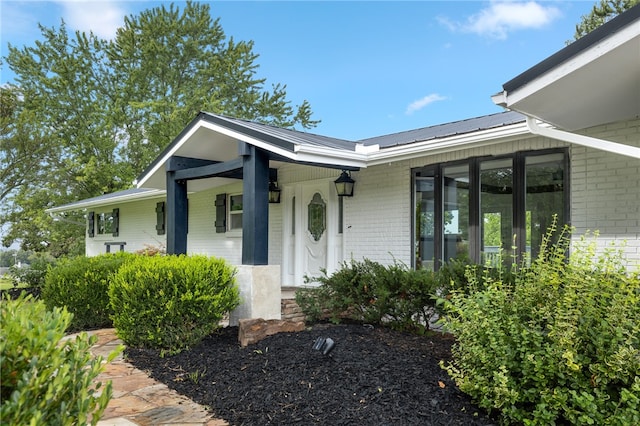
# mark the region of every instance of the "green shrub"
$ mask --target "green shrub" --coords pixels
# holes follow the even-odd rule
[[[324,270],[321,276],[307,279],[311,282],[319,282],[321,286],[301,289],[296,292],[296,301],[309,320],[313,321],[327,317],[333,322],[339,322],[344,319],[349,319],[374,324],[382,324],[403,330],[422,330],[429,327],[429,323],[435,312],[434,308],[435,302],[434,295],[437,289],[434,273],[426,270],[412,270],[399,263],[387,266],[366,259],[361,262],[353,260],[349,263],[343,262],[341,268],[329,277]]]
[[[111,283],[109,293],[113,313],[113,322],[119,336],[129,345],[139,347],[157,348],[176,353],[195,344],[214,330],[225,314],[239,305],[239,292],[235,282],[235,270],[223,260],[201,256],[153,256],[151,257],[140,257],[122,266]]]
[[[94,380],[103,369],[101,357],[93,358],[89,349],[97,340],[96,336],[89,338],[85,333],[60,343],[72,315],[63,309],[46,310],[44,303],[28,297],[19,298],[13,301],[3,300],[0,306],[0,317],[2,325],[0,337],[0,384],[1,394],[0,417],[5,425],[65,425],[96,424],[110,400],[112,392],[111,382],[94,384]],[[117,355],[120,349],[108,356],[108,363]]]
[[[111,311],[108,294],[109,282],[123,263],[134,258],[134,254],[120,252],[92,257],[78,257],[61,261],[47,273],[45,284],[41,296],[48,309],[55,307],[65,307],[73,316],[70,327],[71,330],[85,330],[112,326]]]
[[[565,229],[555,245],[550,247],[551,231],[544,241],[539,256],[530,267],[516,272],[514,283],[490,278],[488,271],[480,290],[474,293],[454,292],[445,304],[449,316],[444,321],[445,327],[456,335],[457,343],[453,349],[453,361],[443,365],[462,391],[471,395],[479,406],[500,412],[504,423],[533,424],[596,424],[619,425],[640,424],[640,280],[638,274],[628,274],[620,252],[610,250],[596,257],[595,241],[589,242],[583,237],[579,243],[574,243],[569,258],[570,234]],[[478,281],[477,274],[469,273],[468,278],[472,286]]]

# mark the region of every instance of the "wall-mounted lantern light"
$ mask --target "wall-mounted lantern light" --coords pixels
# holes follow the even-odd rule
[[[347,171],[343,170],[340,176],[334,181],[336,189],[338,196],[347,196],[349,197],[353,196],[355,182]]]
[[[277,182],[275,182],[271,181],[270,183],[269,181],[269,186],[268,195],[269,203],[280,203],[280,199],[281,191],[278,187],[278,186]]]

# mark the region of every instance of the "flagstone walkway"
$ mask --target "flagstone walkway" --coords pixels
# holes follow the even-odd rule
[[[98,423],[99,426],[123,426],[138,425],[145,426],[168,425],[229,426],[226,421],[215,418],[208,413],[205,408],[170,389],[165,385],[150,378],[147,374],[125,361],[121,354],[105,367],[105,371],[98,376],[95,381],[104,382],[111,379],[113,388],[113,395],[110,402]],[[100,355],[105,358],[123,342],[117,338],[114,329],[104,329],[88,332],[98,337],[98,341],[91,349],[94,355]]]

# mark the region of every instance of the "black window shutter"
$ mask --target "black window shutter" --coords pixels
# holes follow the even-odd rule
[[[94,237],[95,233],[95,213],[92,211],[87,213],[87,220],[88,226],[87,224],[88,232],[88,236],[90,237]]]
[[[156,217],[157,221],[156,225],[157,235],[164,235],[166,231],[165,228],[165,202],[158,202],[156,205]]]
[[[216,219],[215,221],[216,233],[222,233],[226,232],[226,203],[227,193],[217,194],[215,202],[216,210]]]
[[[116,237],[119,236],[119,208],[115,208],[112,212],[113,224],[112,232],[112,236]]]

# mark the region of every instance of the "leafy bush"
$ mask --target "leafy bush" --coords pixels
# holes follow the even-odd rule
[[[223,260],[201,256],[153,256],[151,257],[139,257],[121,267],[110,285],[109,295],[113,312],[113,322],[118,334],[128,345],[140,347],[157,348],[176,353],[197,343],[215,329],[224,315],[239,305],[239,291],[235,283],[235,270]]]
[[[120,252],[92,257],[78,257],[64,260],[48,271],[41,297],[49,310],[55,307],[64,307],[74,315],[70,325],[70,330],[82,330],[112,326],[111,311],[108,294],[109,282],[123,263],[134,258],[134,254]]]
[[[422,330],[429,327],[429,323],[434,313],[435,300],[433,296],[438,288],[434,273],[426,270],[412,270],[399,263],[387,266],[366,259],[361,262],[353,260],[349,263],[344,262],[339,270],[329,277],[324,270],[321,276],[307,279],[311,282],[319,282],[320,286],[297,290],[296,301],[309,320],[313,321],[327,317],[333,322],[340,322],[343,318],[374,324],[385,324],[394,328],[404,330]]]
[[[529,268],[516,271],[514,282],[490,278],[488,270],[480,290],[474,293],[454,292],[444,304],[449,315],[443,323],[457,336],[457,343],[453,349],[453,361],[443,366],[461,389],[473,397],[480,407],[500,412],[504,423],[535,424],[606,424],[617,425],[640,424],[640,277],[627,273],[620,253],[613,250],[596,257],[595,241],[589,242],[583,237],[579,243],[574,243],[570,257],[570,233],[565,229],[555,245],[551,246],[551,231],[545,238],[538,257]],[[472,286],[479,280],[478,276],[470,272],[467,277]]]
[[[46,253],[35,253],[29,256],[29,264],[25,266],[12,266],[10,269],[10,276],[11,274],[15,286],[21,283],[31,287],[42,288],[45,283],[45,279],[48,269],[57,263],[57,259]]]
[[[111,382],[94,384],[94,380],[103,369],[103,357],[93,358],[89,349],[98,339],[94,336],[89,338],[85,333],[60,343],[71,320],[72,315],[63,309],[46,310],[44,303],[27,296],[12,301],[4,300],[0,306],[0,317],[2,325],[0,340],[0,386],[1,394],[0,417],[5,425],[62,425],[97,424],[112,395]],[[110,354],[107,361],[111,361],[121,349]]]

